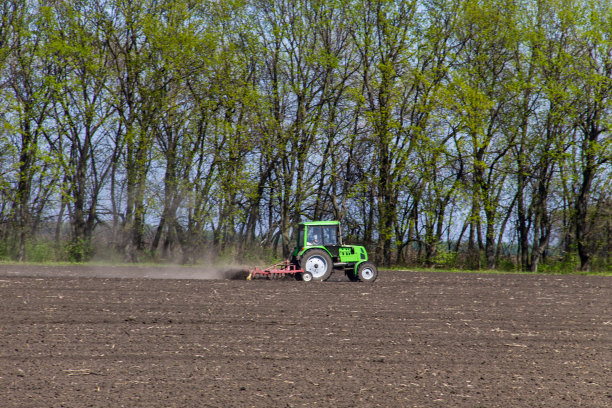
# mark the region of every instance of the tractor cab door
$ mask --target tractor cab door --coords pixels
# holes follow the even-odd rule
[[[339,255],[340,242],[339,237],[339,229],[337,225],[330,225],[326,226],[322,226],[323,241],[326,248],[333,257],[336,262]]]
[[[339,244],[338,233],[338,227],[334,225],[329,225],[331,226],[324,226],[322,227],[323,237],[324,244],[327,246],[338,246]]]
[[[307,233],[307,245],[310,246],[323,246],[323,236],[322,227],[320,226],[308,226]]]

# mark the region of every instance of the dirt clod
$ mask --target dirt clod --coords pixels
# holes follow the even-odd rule
[[[245,268],[229,268],[225,269],[222,269],[221,272],[222,279],[235,280],[246,280],[248,275],[249,275],[249,270]]]

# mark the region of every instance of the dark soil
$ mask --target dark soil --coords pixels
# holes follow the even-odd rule
[[[375,284],[352,283],[338,278],[334,282],[250,281],[223,279],[185,279],[215,276],[187,270],[85,267],[20,267],[1,265],[0,276],[0,407],[351,407],[612,407],[612,278],[593,276],[496,275],[436,273],[381,272]],[[175,277],[183,279],[150,279]]]

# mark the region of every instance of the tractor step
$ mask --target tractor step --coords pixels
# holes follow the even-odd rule
[[[247,280],[250,280],[258,278],[273,279],[279,279],[288,275],[294,275],[294,278],[297,273],[302,273],[305,271],[299,268],[295,265],[291,264],[289,260],[275,264],[267,268],[263,269],[256,267],[253,269],[249,270],[249,275],[247,276]]]

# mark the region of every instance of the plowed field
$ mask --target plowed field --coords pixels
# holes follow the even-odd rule
[[[338,277],[333,282],[257,281],[188,278],[211,277],[188,271],[163,269],[8,266],[0,266],[0,407],[10,407],[476,407],[612,407],[612,278],[593,276],[506,275],[394,272],[381,271],[375,284],[352,283]]]

